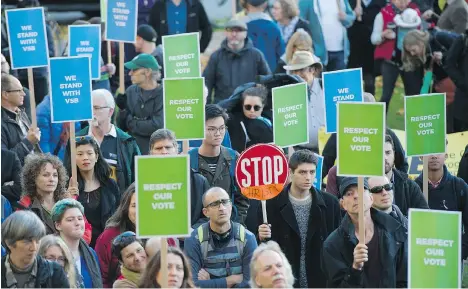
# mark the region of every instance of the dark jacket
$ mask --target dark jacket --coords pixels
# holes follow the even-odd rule
[[[312,187],[310,191],[312,195],[312,203],[309,220],[306,249],[306,266],[308,286],[312,288],[326,288],[326,276],[321,268],[322,250],[324,240],[339,226],[341,219],[340,209],[338,199],[330,194],[319,191]],[[289,199],[289,190],[291,185],[287,185],[278,196],[266,202],[268,221],[271,226],[271,239],[277,242],[291,264],[293,273],[295,278],[294,288],[299,288],[299,275],[301,251],[301,239],[299,229],[293,208]],[[258,215],[259,220],[263,220],[261,206],[259,206]]]
[[[426,67],[430,67],[429,66],[432,60],[432,56],[433,52],[442,52],[443,56],[445,57],[451,46],[456,41],[460,34],[458,34],[451,32],[434,29],[429,30],[430,34],[429,45],[429,49],[426,50],[427,56]],[[433,77],[435,82],[444,79],[448,76],[444,69],[435,62],[433,65]]]
[[[151,134],[156,130],[164,127],[163,95],[163,89],[162,85],[155,89],[155,93],[146,99],[143,99],[142,90],[138,85],[131,85],[126,91],[126,123],[129,134],[135,138],[142,155],[148,154],[149,148],[149,142]]]
[[[123,193],[135,180],[134,170],[135,166],[135,156],[140,155],[140,151],[135,138],[124,132],[119,128],[115,127],[117,134],[117,148],[118,162],[120,169],[117,170],[117,182],[121,193]],[[83,136],[88,135],[89,131],[89,126],[76,133],[76,136]]]
[[[410,208],[429,209],[428,205],[421,190],[418,186],[413,180],[409,179],[407,174],[392,168],[393,173],[394,195],[394,204],[398,206],[402,213],[406,216],[408,216],[408,212]]]
[[[19,124],[15,120],[16,117],[14,113],[9,111],[2,107],[1,110],[1,135],[2,149],[10,150],[16,153],[21,163],[24,164],[24,160],[26,156],[34,150],[37,152],[41,152],[39,146],[31,144],[23,134]],[[19,118],[23,123],[28,130],[31,125],[30,121],[24,111],[20,110],[19,114]]]
[[[214,102],[216,103],[229,97],[237,87],[245,83],[252,82],[256,80],[257,75],[265,75],[272,74],[263,55],[258,49],[254,48],[251,40],[246,37],[244,47],[239,51],[233,51],[228,47],[226,38],[222,43],[221,47],[212,54],[206,67],[203,73],[203,77],[205,77],[205,83],[210,93],[208,99],[211,99],[211,93],[214,88]]]
[[[429,182],[428,189],[429,208],[433,210],[438,210],[457,211],[462,212],[462,217],[463,227],[468,228],[468,204],[467,200],[468,190],[468,185],[462,179],[452,175],[447,169],[447,168],[444,164],[444,174],[439,185],[435,189]],[[464,233],[462,237],[462,258],[465,259],[468,257],[468,234]],[[416,178],[416,182],[422,190],[423,183],[423,173]]]
[[[457,176],[462,179],[467,183],[468,183],[468,144],[465,148],[465,150],[459,164],[458,173],[457,171]]]
[[[389,214],[402,224],[405,228],[406,229],[408,229],[408,218],[404,215],[403,214],[397,205],[393,204],[392,205],[392,212]]]
[[[200,45],[200,52],[203,53],[210,43],[212,36],[212,28],[210,22],[203,6],[199,0],[183,0],[187,2],[187,20],[186,31],[187,33],[194,32],[201,32]],[[168,30],[166,0],[158,0],[152,8],[149,17],[149,23],[155,30],[158,36],[156,44],[158,45],[162,43],[162,36],[168,35]]]
[[[322,154],[324,158],[323,164],[322,175],[322,179],[327,175],[330,168],[334,166],[335,161],[337,157],[337,144],[336,133],[332,133],[323,150]],[[399,170],[406,173],[409,167],[408,164],[404,149],[399,139],[393,131],[392,129],[386,128],[386,134],[390,135],[394,143],[395,157],[395,167]]]
[[[374,224],[378,229],[379,248],[381,267],[381,278],[379,287],[384,288],[407,288],[407,231],[401,223],[387,214],[371,208],[371,214]],[[353,260],[353,253],[358,241],[355,234],[355,228],[348,214],[346,214],[339,228],[332,233],[327,239],[324,244],[323,255],[323,268],[328,277],[328,287],[333,288],[368,287],[366,277],[363,273],[364,271],[356,270],[352,268]]]
[[[192,169],[191,170],[190,178],[191,184],[191,225],[194,230],[200,225],[208,221],[208,218],[205,217],[202,211],[203,209],[203,204],[202,197],[205,192],[210,188],[210,186],[207,180],[203,175]]]
[[[36,257],[37,267],[37,274],[34,288],[70,288],[70,285],[68,279],[64,270],[58,263],[49,261],[39,256]],[[6,279],[6,271],[5,262],[7,262],[6,256],[1,259],[2,263],[1,266],[2,271],[1,278],[1,288],[7,288]]]
[[[453,108],[454,117],[468,123],[468,114],[466,113],[468,110],[468,30],[464,36],[456,40],[445,55],[443,63],[444,63],[444,70],[457,87],[455,95],[455,99],[452,106]]]
[[[21,164],[17,155],[13,152],[8,150],[2,149],[1,154],[1,194],[11,202],[9,203],[15,204],[20,199],[21,195],[21,173],[22,169]]]

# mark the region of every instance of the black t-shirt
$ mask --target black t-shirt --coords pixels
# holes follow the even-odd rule
[[[99,188],[90,192],[83,191],[78,197],[78,201],[82,204],[84,208],[84,212],[87,220],[92,226],[92,238],[90,246],[94,248],[95,243],[97,239],[104,229],[101,225],[101,186]]]
[[[211,173],[214,175],[216,171],[217,165],[219,159],[219,155],[215,157],[209,157],[200,155],[207,163]]]
[[[374,234],[371,240],[366,244],[368,248],[368,261],[364,265],[364,273],[366,277],[368,282],[367,287],[370,288],[380,288],[380,277],[382,268],[381,264],[379,248],[379,232],[377,226],[375,226]]]

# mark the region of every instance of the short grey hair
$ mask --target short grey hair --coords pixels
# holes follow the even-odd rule
[[[250,268],[250,275],[251,277],[249,283],[252,288],[259,288],[255,281],[257,273],[257,265],[256,267],[257,260],[263,252],[268,251],[272,251],[278,253],[283,261],[283,265],[286,271],[286,276],[285,276],[287,284],[286,288],[292,288],[294,284],[294,276],[292,272],[292,268],[288,260],[278,244],[274,241],[270,241],[260,244],[254,251],[251,259]]]
[[[152,133],[150,137],[149,147],[150,149],[151,150],[155,143],[164,140],[168,140],[172,141],[173,145],[176,150],[178,150],[178,145],[175,134],[174,132],[168,129],[159,129]]]
[[[16,241],[27,240],[39,240],[46,235],[45,227],[43,223],[36,214],[30,211],[22,210],[24,211],[18,211],[9,216],[1,225],[1,230],[2,244],[9,253],[10,251],[9,246],[15,246]]]
[[[115,109],[115,101],[113,95],[106,89],[95,89],[97,90],[93,90],[91,94],[93,99],[98,98],[104,98],[107,106],[111,108]]]

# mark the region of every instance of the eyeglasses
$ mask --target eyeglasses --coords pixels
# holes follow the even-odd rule
[[[226,31],[229,32],[234,32],[238,33],[246,31],[245,30],[238,28],[226,28]]]
[[[255,111],[259,111],[262,107],[258,105],[253,105],[255,106],[249,105],[244,105],[244,109],[248,111],[250,111],[252,108],[253,106],[254,110]]]
[[[229,199],[223,199],[216,201],[209,204],[204,208],[219,208],[220,204],[222,204],[226,207],[231,205],[231,200]]]
[[[222,126],[218,128],[214,127],[210,127],[207,129],[208,133],[212,135],[216,134],[216,132],[219,132],[221,134],[225,132],[227,128],[227,126]]]
[[[58,257],[58,258],[50,256],[46,256],[45,259],[47,260],[56,262],[60,264],[65,264],[67,260],[66,259],[66,258],[62,256],[63,257]]]
[[[114,239],[112,243],[115,246],[120,246],[118,245],[122,243],[126,243],[130,240],[134,240],[136,236],[136,235],[134,232],[128,231],[121,234]]]
[[[111,108],[107,106],[93,106],[93,110],[101,110],[107,108]]]
[[[379,193],[380,193],[385,189],[388,193],[388,191],[393,190],[393,184],[389,183],[387,184],[386,184],[382,186],[376,186],[370,189],[370,192],[374,194]]]

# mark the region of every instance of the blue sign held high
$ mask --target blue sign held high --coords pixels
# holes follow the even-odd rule
[[[69,25],[69,49],[68,56],[81,56],[90,57],[91,65],[91,69],[92,79],[100,79],[101,74],[100,70],[101,64],[101,25]]]
[[[358,102],[363,102],[363,96],[362,71],[361,67],[356,69],[351,69],[329,72],[324,72],[322,80],[323,82],[323,88],[325,103],[326,133],[336,133],[337,127],[337,102],[341,101]]]
[[[6,10],[6,17],[8,38],[12,69],[18,69],[39,67],[48,66],[49,54],[46,32],[44,12],[43,7],[38,7],[36,8],[27,8]]]
[[[137,0],[107,0],[107,11],[106,34],[106,39],[111,41],[122,42],[135,43],[136,39],[137,21],[138,10]]]
[[[50,75],[51,119],[53,123],[90,120],[92,119],[91,78],[90,64],[89,57],[60,57],[50,59],[50,67],[49,71]]]
[[[316,175],[314,180],[313,185],[317,190],[321,190],[322,188],[322,173],[323,163],[324,157],[314,153],[318,160],[316,168]]]

